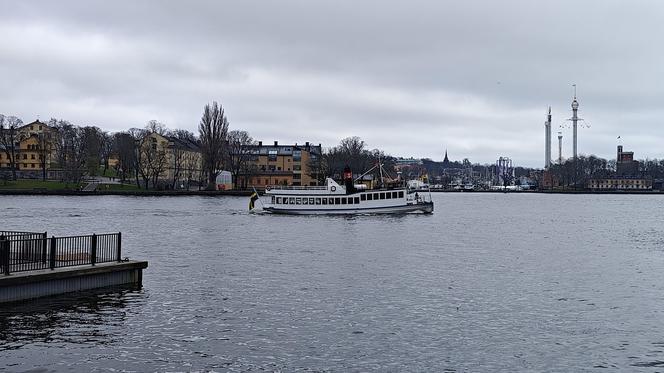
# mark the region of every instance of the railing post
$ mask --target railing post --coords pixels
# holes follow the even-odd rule
[[[47,232],[44,232],[42,238],[42,263],[45,264],[46,264],[47,259],[48,241]]]
[[[97,238],[96,234],[93,233],[91,237],[91,264],[94,266],[96,264],[97,250]]]
[[[122,261],[121,252],[121,232],[118,232],[117,237],[117,261],[120,262]]]
[[[2,264],[4,275],[10,275],[10,258],[9,251],[10,247],[10,242],[4,235],[0,235],[0,264]]]
[[[52,236],[50,243],[50,269],[53,270],[55,269],[56,261],[56,237]]]

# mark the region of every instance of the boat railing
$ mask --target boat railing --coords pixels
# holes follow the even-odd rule
[[[290,186],[276,185],[274,186],[268,186],[267,185],[266,190],[325,190],[328,189],[324,186]]]

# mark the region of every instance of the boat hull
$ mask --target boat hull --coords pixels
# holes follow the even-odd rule
[[[369,214],[401,214],[417,212],[424,213],[433,213],[433,202],[419,202],[421,203],[397,206],[347,208],[335,209],[330,208],[322,209],[308,209],[286,208],[280,208],[271,206],[265,207],[263,210],[269,213],[278,214],[301,215],[346,215]]]

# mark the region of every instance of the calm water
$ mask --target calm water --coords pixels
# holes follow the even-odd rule
[[[658,371],[664,367],[664,196],[586,196],[502,194],[436,194],[434,215],[334,217],[290,217],[246,213],[248,198],[174,197],[170,198],[98,197],[0,197],[1,228],[19,230],[28,227],[58,235],[122,230],[125,256],[149,260],[142,289],[123,289],[72,297],[56,297],[0,309],[0,371],[77,371],[495,371]]]

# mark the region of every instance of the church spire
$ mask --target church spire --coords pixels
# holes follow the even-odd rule
[[[448,154],[447,149],[446,148],[445,153],[443,163],[449,163]]]

